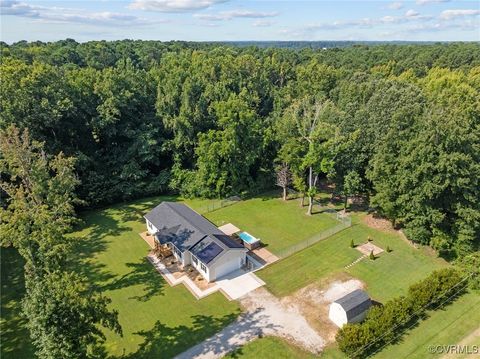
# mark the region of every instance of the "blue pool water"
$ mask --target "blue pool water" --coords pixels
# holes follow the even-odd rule
[[[247,232],[242,232],[238,234],[241,239],[245,242],[251,244],[256,242],[260,240],[256,238],[251,235]]]

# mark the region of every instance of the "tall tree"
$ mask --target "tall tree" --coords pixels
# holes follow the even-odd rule
[[[350,171],[345,177],[342,191],[344,195],[344,211],[346,211],[349,197],[358,194],[363,190],[362,181],[359,175],[356,171]]]
[[[282,197],[285,202],[287,199],[287,195],[288,187],[291,185],[292,181],[292,175],[288,166],[285,162],[283,164],[277,167],[276,171],[277,181],[277,185],[281,187],[283,191],[283,193]]]
[[[98,325],[121,333],[117,312],[108,310],[109,299],[89,290],[77,274],[69,273],[65,263],[71,255],[71,239],[66,236],[76,221],[75,217],[74,206],[77,201],[74,190],[78,182],[73,170],[74,159],[65,157],[61,153],[56,156],[49,156],[44,152],[43,144],[30,139],[28,130],[22,132],[12,126],[0,132],[0,189],[8,196],[0,209],[0,236],[2,245],[12,244],[26,260],[24,269],[26,288],[26,295],[23,301],[23,313],[27,320],[32,340],[37,349],[37,355],[41,358],[75,358],[88,357],[93,345],[98,343],[105,338]]]
[[[335,142],[336,131],[330,119],[336,115],[336,110],[333,103],[327,101],[322,103],[310,98],[306,98],[294,103],[286,112],[284,118],[284,125],[280,128],[281,136],[288,136],[293,137],[289,142],[288,140],[280,152],[284,155],[285,159],[290,158],[293,162],[297,163],[300,171],[307,172],[306,176],[307,182],[306,181],[307,194],[309,201],[307,214],[312,215],[314,197],[317,190],[317,184],[320,173],[326,174],[330,171],[333,165],[333,146]],[[297,143],[297,145],[290,145],[293,143]]]

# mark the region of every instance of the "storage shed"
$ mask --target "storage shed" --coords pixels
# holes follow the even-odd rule
[[[371,300],[367,293],[360,289],[358,289],[333,302],[330,306],[329,313],[329,317],[338,327],[342,327],[345,323],[353,323],[362,321],[365,317],[368,310],[372,306]]]

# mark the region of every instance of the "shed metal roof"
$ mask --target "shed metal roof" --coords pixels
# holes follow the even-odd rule
[[[338,299],[334,302],[338,304],[345,310],[347,317],[347,319],[351,319],[357,316],[365,311],[370,308],[371,304],[371,300],[367,293],[360,289],[358,289]]]

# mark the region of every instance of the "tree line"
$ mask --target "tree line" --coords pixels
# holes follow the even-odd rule
[[[116,312],[108,310],[109,299],[93,291],[81,275],[72,272],[67,263],[74,258],[73,239],[68,236],[76,222],[75,209],[93,207],[137,197],[174,191],[185,196],[217,197],[262,191],[276,184],[293,187],[309,199],[309,214],[321,179],[333,182],[337,194],[346,197],[362,193],[381,214],[403,228],[409,239],[432,246],[444,255],[469,259],[464,265],[478,268],[478,258],[465,255],[479,249],[480,110],[480,48],[479,44],[363,45],[324,50],[244,47],[200,43],[140,41],[90,42],[80,44],[71,39],[52,43],[1,43],[0,72],[0,244],[14,245],[25,260],[26,293],[22,306],[39,358],[101,356],[96,351],[104,338],[100,326],[122,333]]]
[[[28,130],[32,139],[44,143],[46,154],[55,155],[61,152],[75,159],[74,169],[79,179],[75,192],[85,206],[93,207],[131,198],[175,191],[186,196],[222,197],[270,188],[275,182],[275,170],[285,165],[290,184],[312,201],[316,194],[318,181],[325,178],[335,183],[336,192],[345,197],[362,193],[370,198],[370,204],[404,230],[409,238],[420,243],[429,244],[447,256],[455,256],[478,249],[480,216],[479,201],[479,130],[480,46],[476,43],[412,45],[358,45],[328,50],[244,47],[202,43],[139,41],[99,41],[80,43],[69,39],[58,42],[1,44],[0,127],[4,129],[11,125]]]
[[[479,288],[474,286],[473,273],[470,268],[461,265],[457,268],[451,267],[435,271],[426,278],[410,286],[407,295],[398,297],[390,300],[383,305],[376,305],[369,309],[365,320],[360,323],[349,323],[343,326],[336,334],[336,340],[341,351],[345,353],[349,358],[365,358],[371,356],[388,345],[398,342],[406,331],[427,317],[427,312],[441,309],[465,293],[469,285],[473,288]],[[469,255],[470,260],[474,260],[478,263],[479,256]]]

